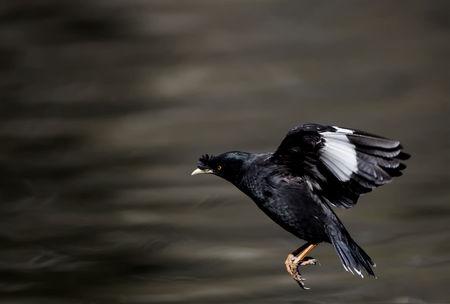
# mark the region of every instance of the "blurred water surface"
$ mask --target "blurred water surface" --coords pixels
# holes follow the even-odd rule
[[[178,1],[84,1],[7,1],[0,5],[0,207],[0,295],[2,303],[450,303],[448,284],[450,277],[450,120],[450,7],[447,1],[284,1],[280,0]],[[351,232],[377,263],[378,279],[362,280],[345,273],[330,245],[319,246],[315,254],[323,266],[305,270],[311,291],[301,291],[284,271],[284,256],[303,243],[272,223],[248,198],[221,179],[210,176],[189,177],[199,155],[234,150],[273,151],[291,126],[306,122],[318,122],[358,128],[401,140],[412,156],[405,176],[363,198],[354,210],[338,211]]]

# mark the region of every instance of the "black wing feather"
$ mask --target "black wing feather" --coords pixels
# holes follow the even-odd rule
[[[332,205],[347,208],[352,207],[357,201],[360,195],[368,192],[391,181],[393,177],[400,176],[406,167],[401,161],[409,158],[408,154],[403,152],[400,142],[362,131],[316,124],[305,124],[297,126],[290,130],[272,157],[274,161],[282,165],[289,170],[290,174],[302,177],[308,181],[316,195]]]

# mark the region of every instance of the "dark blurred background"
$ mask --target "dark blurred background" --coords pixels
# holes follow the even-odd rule
[[[210,0],[100,1],[26,0],[0,3],[0,303],[450,303],[448,284],[450,277],[450,1],[352,1]],[[344,271],[330,245],[322,245],[314,254],[323,265],[305,271],[311,291],[301,291],[284,270],[285,255],[303,243],[270,221],[249,199],[223,180],[209,176],[189,177],[199,155],[230,150],[273,151],[289,128],[303,122],[316,122],[357,128],[399,139],[413,156],[405,176],[367,196],[351,211],[338,211],[351,232],[377,263],[378,280],[355,278]]]

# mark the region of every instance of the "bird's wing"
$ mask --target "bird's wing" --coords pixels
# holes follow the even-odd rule
[[[400,161],[406,159],[410,156],[403,152],[399,141],[388,139],[357,130],[314,124],[303,124],[290,130],[278,148],[272,156],[272,160],[287,169],[291,175],[303,177],[313,192],[330,204],[339,207],[350,208],[356,203],[360,195],[389,182],[393,177],[402,175],[401,171],[407,167]]]

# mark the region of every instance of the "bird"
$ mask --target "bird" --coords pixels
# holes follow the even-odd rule
[[[400,142],[359,130],[328,125],[306,123],[291,128],[274,153],[254,153],[238,151],[231,151],[216,155],[204,154],[198,160],[197,167],[190,175],[213,174],[228,181],[253,200],[259,208],[277,224],[306,243],[290,253],[285,260],[286,270],[302,289],[306,289],[305,278],[300,274],[299,267],[318,264],[318,260],[307,255],[321,243],[331,243],[346,271],[364,277],[364,273],[375,278],[374,269],[375,265],[370,256],[357,244],[334,211],[334,206],[347,209],[355,206],[360,196],[388,183],[395,177],[401,176],[406,166],[403,161],[411,156],[404,152]]]

